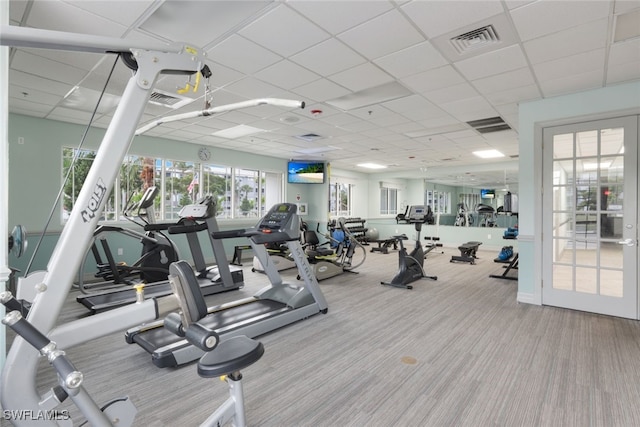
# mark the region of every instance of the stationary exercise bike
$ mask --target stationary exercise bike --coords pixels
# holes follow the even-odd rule
[[[428,210],[423,206],[411,206],[405,220],[408,223],[414,224],[416,235],[415,247],[409,254],[403,243],[404,240],[408,240],[406,234],[395,236],[399,244],[399,270],[390,282],[381,282],[381,284],[400,288],[411,289],[414,287],[409,284],[421,278],[428,278],[433,280],[437,280],[437,276],[430,276],[425,273],[423,267],[426,254],[420,241],[420,235],[422,226],[427,220],[427,216]]]

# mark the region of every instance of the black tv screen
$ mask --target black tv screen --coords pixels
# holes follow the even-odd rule
[[[325,182],[326,169],[324,162],[314,161],[289,161],[287,167],[288,183],[315,184],[321,184]]]
[[[491,199],[495,198],[495,190],[493,189],[481,189],[481,198],[487,199]]]

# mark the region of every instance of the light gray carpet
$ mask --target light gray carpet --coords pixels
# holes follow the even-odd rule
[[[492,262],[497,253],[480,251],[477,265],[449,263],[453,249],[447,249],[445,254],[430,254],[426,262],[427,273],[440,276],[437,281],[425,279],[414,283],[413,291],[381,286],[378,282],[391,279],[397,267],[397,253],[370,253],[359,274],[344,274],[320,283],[329,303],[329,311],[261,337],[266,349],[264,357],[244,372],[248,423],[252,426],[625,426],[640,425],[640,322],[548,307],[521,305],[516,302],[517,282],[490,278],[489,274],[502,274],[502,265]],[[129,394],[139,409],[136,426],[196,426],[227,397],[226,385],[218,380],[199,379],[193,365],[175,369],[157,369],[142,348],[126,344],[121,333],[67,351],[86,378],[85,384],[99,402]],[[209,299],[222,302],[251,294],[265,283],[266,276],[251,272],[247,264],[244,289]],[[73,318],[86,310],[70,296],[65,318]],[[51,379],[48,366],[42,363],[41,385]],[[295,271],[283,272],[288,280],[295,281]]]

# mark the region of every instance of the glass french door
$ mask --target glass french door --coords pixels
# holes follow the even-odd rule
[[[634,319],[638,318],[638,146],[638,115],[620,118],[546,128],[543,132],[544,177],[543,182],[543,283],[542,296],[543,304]]]

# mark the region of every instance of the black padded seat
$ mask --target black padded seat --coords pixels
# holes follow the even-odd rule
[[[241,370],[251,365],[261,358],[264,353],[264,348],[261,342],[254,340],[243,335],[234,337],[222,342],[213,350],[205,354],[198,362],[198,373],[201,377],[208,378],[217,377]]]

